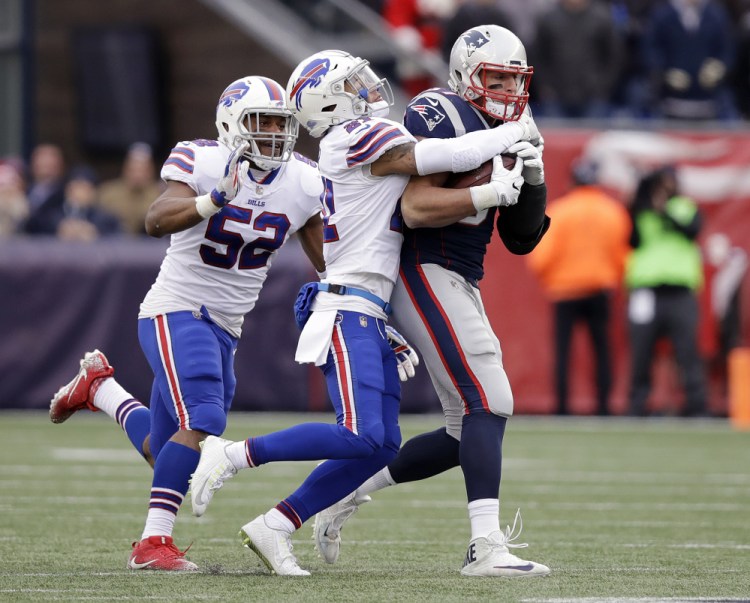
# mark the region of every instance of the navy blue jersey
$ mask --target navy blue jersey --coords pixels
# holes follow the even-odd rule
[[[402,248],[402,262],[413,264],[434,263],[454,271],[471,280],[480,280],[484,275],[483,262],[487,246],[491,240],[497,208],[493,207],[453,224],[439,228],[426,228],[410,229],[404,226],[404,240]],[[470,132],[486,129],[490,127],[481,114],[462,98],[448,89],[434,88],[425,91],[413,99],[407,107],[404,118],[404,125],[415,137],[430,138],[454,138]]]

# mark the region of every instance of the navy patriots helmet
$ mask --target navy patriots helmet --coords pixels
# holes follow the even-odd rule
[[[373,116],[387,117],[389,108],[393,103],[393,95],[388,81],[377,76],[370,67],[368,61],[339,50],[327,50],[308,57],[296,67],[289,80],[286,91],[290,108],[299,122],[314,137],[321,137],[330,126],[361,117]]]
[[[505,121],[514,121],[519,119],[528,104],[528,90],[534,67],[528,66],[525,48],[519,38],[508,29],[495,25],[483,25],[472,28],[461,34],[454,44],[449,58],[449,87],[478,109],[493,118]],[[515,91],[501,90],[488,80],[488,76],[493,73],[500,75],[511,75],[515,83]]]
[[[216,124],[219,140],[232,150],[247,140],[250,145],[244,156],[260,169],[269,171],[276,168],[291,158],[298,134],[298,125],[286,103],[286,97],[283,87],[273,79],[257,76],[251,76],[238,79],[227,87],[219,98],[216,113]],[[280,116],[285,119],[283,132],[264,131],[261,127],[261,116]]]

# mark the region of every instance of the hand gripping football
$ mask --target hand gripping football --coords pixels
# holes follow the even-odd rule
[[[458,189],[463,189],[488,183],[491,178],[493,166],[493,161],[489,160],[477,168],[468,172],[454,173],[449,176],[443,186],[447,188]],[[500,155],[503,159],[503,166],[510,171],[515,166],[516,158],[515,154],[504,154]]]

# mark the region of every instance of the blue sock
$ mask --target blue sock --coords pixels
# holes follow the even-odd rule
[[[125,432],[135,449],[143,456],[143,442],[150,431],[151,415],[150,410],[135,399],[131,399],[121,404],[117,409],[115,415],[115,419]]]
[[[329,460],[317,466],[296,491],[275,507],[280,511],[298,528],[308,519],[320,511],[327,508],[359,487],[364,481],[384,467],[394,458],[397,452],[397,447],[384,446],[369,457],[362,459],[340,460]]]
[[[358,436],[348,429],[340,425],[317,423],[305,423],[273,433],[248,439],[247,449],[253,466],[279,461],[302,460],[343,459],[361,458],[370,456],[377,448],[366,436]]]
[[[189,488],[189,481],[198,464],[200,453],[184,445],[169,440],[163,447],[155,463],[150,504],[149,508],[162,508],[176,513]]]

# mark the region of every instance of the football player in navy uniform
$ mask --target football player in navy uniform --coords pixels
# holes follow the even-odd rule
[[[532,144],[522,141],[507,150],[523,160],[523,182],[518,202],[510,206],[481,208],[476,203],[442,202],[434,192],[447,181],[447,173],[412,178],[402,197],[401,209],[405,225],[399,277],[391,299],[395,320],[405,337],[421,353],[443,408],[446,426],[407,441],[394,460],[351,495],[316,516],[314,538],[319,551],[330,564],[338,558],[342,524],[372,492],[391,485],[423,479],[460,465],[465,479],[472,536],[461,573],[470,576],[541,576],[550,573],[547,566],[518,558],[508,550],[516,547],[520,524],[501,530],[499,520],[499,491],[501,475],[501,451],[506,422],[513,412],[513,394],[503,366],[501,348],[484,311],[478,283],[484,275],[483,260],[495,226],[508,251],[523,255],[534,249],[548,228],[549,218],[545,215],[546,195],[540,137]],[[525,48],[515,34],[504,28],[490,24],[469,29],[454,43],[450,58],[449,89],[432,88],[415,97],[406,109],[404,124],[417,139],[445,139],[495,127],[500,123],[512,123],[528,112],[528,86],[534,68],[527,65]]]

